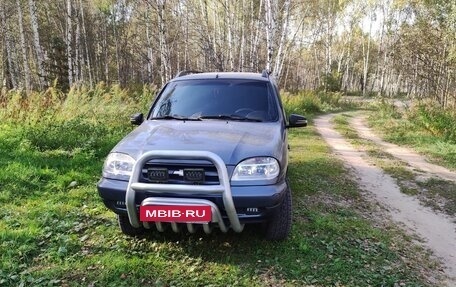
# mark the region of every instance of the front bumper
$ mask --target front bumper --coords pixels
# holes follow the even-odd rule
[[[136,228],[142,227],[150,228],[149,222],[140,222],[138,212],[140,206],[159,205],[201,205],[210,206],[213,214],[212,223],[217,223],[221,231],[226,232],[230,227],[236,232],[242,232],[245,221],[254,222],[266,221],[269,216],[281,203],[287,190],[286,181],[275,185],[255,186],[231,186],[226,166],[220,157],[212,152],[202,151],[163,151],[150,151],[143,154],[135,163],[129,182],[102,179],[98,185],[98,190],[106,205],[117,213],[126,212],[131,225]],[[141,173],[144,165],[152,159],[199,160],[210,161],[216,168],[220,184],[210,185],[177,184],[155,183],[140,183]],[[203,223],[205,232],[210,233],[209,223]],[[156,222],[157,229],[163,231],[161,222]],[[177,223],[173,222],[171,225],[177,233],[178,228]],[[188,224],[189,231],[194,230],[193,224]]]
[[[231,186],[231,190],[234,204],[241,223],[251,223],[262,222],[268,219],[269,215],[273,213],[283,200],[286,189],[286,181],[274,185],[258,186]],[[127,214],[125,203],[125,199],[128,182],[104,178],[101,178],[97,186],[99,194],[107,208],[118,214]],[[221,194],[197,194],[185,195],[173,193],[164,193],[158,194],[146,191],[141,192],[137,192],[135,203],[139,206],[144,199],[151,197],[171,197],[180,198],[203,199],[208,200],[220,207],[224,218],[226,218],[223,206],[223,200]],[[251,212],[251,210],[257,208],[259,212]]]

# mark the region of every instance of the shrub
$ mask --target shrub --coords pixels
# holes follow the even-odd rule
[[[86,152],[100,154],[106,154],[113,145],[127,132],[131,129],[128,119],[131,114],[140,111],[146,112],[156,90],[151,86],[145,86],[136,91],[121,88],[117,85],[109,87],[101,83],[92,89],[85,87],[73,88],[66,94],[53,86],[40,93],[34,91],[28,95],[20,91],[3,91],[0,100],[0,119],[5,122],[17,127],[22,126],[22,142],[40,151],[53,150],[61,150],[72,152],[79,150]]]
[[[401,112],[398,109],[394,104],[384,99],[381,99],[381,101],[377,103],[374,104],[374,108],[378,109],[378,110],[380,114],[380,118],[384,118],[386,119],[390,118],[395,119],[400,119],[402,116]]]
[[[129,115],[138,111],[143,111],[145,112],[153,99],[155,92],[155,87],[146,85],[139,90],[135,90],[123,89],[116,85],[108,87],[104,83],[100,83],[93,88],[83,87],[78,88],[74,87],[66,94],[55,87],[51,87],[42,92],[33,92],[28,95],[21,91],[3,91],[0,100],[0,104],[2,108],[0,111],[0,119],[7,122],[27,122],[32,123],[70,120],[76,118],[83,118],[95,122],[105,121],[109,124],[114,124],[118,125],[126,121]]]
[[[456,114],[449,110],[445,110],[438,106],[429,104],[421,104],[417,106],[417,107],[410,111],[410,117],[419,125],[435,136],[442,137],[445,141],[449,141],[456,142]]]
[[[300,92],[296,94],[291,94],[286,92],[282,94],[282,100],[284,105],[285,111],[288,115],[292,113],[315,113],[321,111],[320,107],[321,103],[317,96],[312,92]]]
[[[339,92],[341,89],[342,78],[342,74],[341,73],[336,71],[333,71],[330,73],[322,75],[324,84],[320,89],[321,90],[329,92]]]
[[[287,114],[293,113],[297,113],[312,114],[323,112],[335,111],[352,107],[352,104],[342,101],[342,93],[326,92],[321,91],[317,93],[309,91],[302,91],[295,94],[291,94],[286,92],[282,94],[282,98],[285,108]]]

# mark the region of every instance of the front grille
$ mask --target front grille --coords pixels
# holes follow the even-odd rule
[[[185,162],[187,163],[168,161],[158,161],[154,160],[148,162],[142,169],[142,175],[140,181],[146,183],[156,183],[179,184],[192,184],[211,185],[215,185],[219,184],[219,180],[217,170],[215,166],[211,163],[207,161]],[[193,170],[196,169],[200,169],[204,170],[204,182],[194,182],[185,180],[184,174],[184,170]],[[161,180],[154,181],[149,178],[149,170],[162,170],[165,169],[168,171],[168,176],[167,181]]]

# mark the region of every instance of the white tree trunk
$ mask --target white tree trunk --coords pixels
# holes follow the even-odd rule
[[[8,72],[9,72],[11,82],[13,89],[18,89],[18,85],[16,63],[14,59],[13,50],[12,45],[11,47],[10,32],[8,28],[5,15],[2,4],[0,4],[0,17],[2,25],[2,29],[5,36],[4,36],[7,55],[8,68]]]
[[[147,51],[147,62],[148,82],[152,83],[153,62],[153,52],[151,39],[150,34],[150,21],[149,12],[147,8],[146,13],[146,31]]]
[[[272,0],[265,0],[265,15],[266,29],[267,51],[267,55],[266,68],[269,72],[271,69],[272,60],[274,52],[274,41],[273,43],[275,28],[275,23],[273,7],[271,1],[274,1]]]
[[[30,91],[31,90],[30,79],[30,70],[28,65],[27,54],[27,48],[26,44],[24,31],[23,26],[23,16],[21,7],[20,2],[19,0],[16,0],[16,2],[18,13],[18,20],[20,36],[20,40],[22,55],[23,62],[24,78],[25,85],[26,91]]]
[[[369,65],[370,53],[371,36],[372,26],[372,9],[369,14],[370,20],[368,37],[367,46],[367,50],[365,47],[364,40],[363,43],[363,88],[362,86],[363,97],[367,96],[366,95],[367,87],[367,81]]]
[[[275,63],[274,67],[273,74],[277,79],[278,81],[281,74],[282,65],[284,60],[284,52],[286,41],[287,35],[288,37],[289,16],[290,4],[290,0],[286,0],[284,3],[284,6],[282,30],[281,36],[279,44],[278,51],[277,55],[275,59]]]
[[[161,70],[162,84],[168,81],[171,77],[170,73],[170,69],[168,53],[169,53],[168,48],[166,41],[165,18],[164,20],[165,1],[161,0],[157,0],[158,12],[159,35],[160,51],[161,66]]]
[[[245,7],[245,1],[243,0],[241,2],[241,6],[242,12],[241,10],[242,15],[242,19],[240,25],[239,24],[241,31],[241,39],[239,51],[238,71],[242,71],[244,70],[245,52],[244,53],[245,45],[245,20],[246,16]]]
[[[103,30],[103,43],[104,61],[104,67],[105,79],[106,83],[109,83],[110,81],[110,70],[109,68],[110,56],[108,52],[107,29],[107,27],[106,26]]]
[[[119,37],[117,29],[117,23],[115,18],[117,17],[117,12],[118,14],[117,8],[111,18],[112,23],[113,31],[115,45],[116,59],[117,81],[118,83],[122,83],[121,72],[120,57],[119,38]]]
[[[73,84],[73,68],[72,47],[72,18],[71,20],[72,14],[72,9],[71,0],[67,0],[67,32],[66,39],[67,53],[68,73],[68,79],[70,88]]]
[[[83,81],[82,68],[81,62],[80,47],[80,27],[79,20],[76,21],[75,41],[75,57],[74,68],[75,74],[74,72],[75,78],[75,82],[78,86],[81,80],[82,81]]]
[[[225,0],[225,15],[226,19],[225,24],[226,22],[227,36],[228,56],[228,63],[229,69],[230,71],[234,71],[234,67],[233,48],[233,31],[232,33],[233,25],[231,7],[231,2],[233,1],[229,1]]]
[[[84,45],[86,57],[87,67],[88,74],[89,78],[89,83],[91,88],[93,85],[93,80],[91,63],[89,51],[88,46],[88,40],[85,22],[84,12],[82,0],[79,0],[79,4],[81,17],[82,21],[82,27],[84,39]]]
[[[30,16],[31,25],[33,33],[33,40],[37,58],[37,64],[39,76],[39,84],[41,89],[42,88],[49,83],[46,83],[47,73],[44,68],[45,59],[43,51],[40,43],[39,28],[38,21],[36,13],[36,6],[34,0],[29,0],[28,3],[29,4]]]
[[[202,37],[203,39],[203,48],[206,52],[204,56],[204,59],[205,63],[209,62],[208,58],[209,59],[214,56],[213,51],[214,41],[211,32],[209,28],[209,19],[207,1],[200,0],[199,3],[200,7],[200,18],[203,20],[201,24],[204,36]],[[196,65],[199,66],[199,64]]]
[[[224,53],[221,51],[220,54],[219,56],[217,47],[221,47],[221,49],[222,50],[224,43],[222,38],[222,30],[218,16],[219,16],[217,12],[215,12],[214,15],[214,38],[213,36],[214,42],[214,58],[216,61],[218,70],[222,71],[226,69],[225,68]],[[214,5],[214,11],[218,11],[218,6],[216,2],[217,1],[213,1]]]
[[[185,13],[185,38],[184,57],[184,70],[188,70],[189,54],[189,18],[188,13],[183,12]]]

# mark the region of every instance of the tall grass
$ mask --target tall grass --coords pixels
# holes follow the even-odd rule
[[[287,92],[282,93],[282,99],[286,113],[288,114],[295,113],[304,113],[307,115],[312,115],[324,112],[337,111],[345,110],[354,108],[354,104],[343,99],[343,94],[339,92],[327,92],[319,91],[321,92],[309,91],[303,91],[292,94]]]
[[[66,94],[53,86],[42,92],[33,92],[27,95],[22,91],[3,91],[0,97],[0,119],[7,122],[38,123],[53,121],[63,121],[71,119],[80,118],[94,122],[99,122],[103,120],[108,120],[114,124],[124,123],[123,119],[133,112],[146,109],[152,101],[155,93],[155,88],[147,85],[143,86],[142,90],[135,90],[123,89],[116,85],[108,86],[101,82],[93,88],[81,87],[80,88],[74,87]]]
[[[409,112],[411,118],[420,126],[425,129],[433,135],[442,138],[446,141],[456,143],[456,112],[453,110],[445,110],[441,108],[434,105],[430,105],[420,104]]]
[[[399,110],[394,104],[386,102],[381,102],[375,106],[376,110],[370,114],[369,122],[383,132],[385,139],[400,144],[410,145],[425,154],[437,159],[439,163],[451,168],[456,168],[456,112],[452,110],[446,110],[432,103],[426,102],[416,103],[404,110]]]
[[[59,149],[67,151],[80,150],[107,152],[103,147],[112,145],[107,144],[106,140],[119,137],[127,132],[131,128],[128,122],[129,116],[137,111],[146,112],[155,95],[155,87],[145,86],[139,90],[122,89],[118,85],[108,86],[102,82],[93,88],[82,87],[78,88],[74,87],[66,94],[53,86],[42,92],[33,92],[28,95],[20,91],[3,92],[0,97],[0,120],[4,123],[16,126],[23,131],[23,139],[31,147],[42,151]]]

